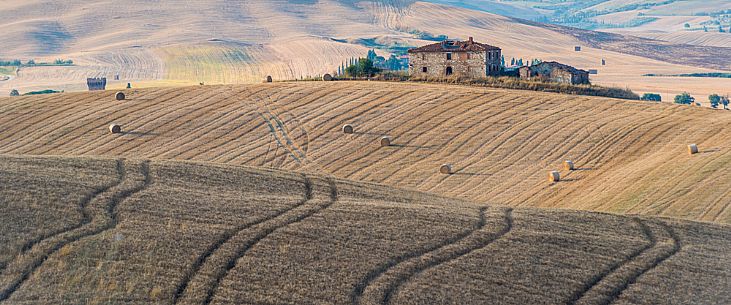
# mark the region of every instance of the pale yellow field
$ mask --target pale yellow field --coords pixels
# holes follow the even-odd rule
[[[300,82],[236,86],[200,86],[180,88],[128,90],[129,101],[114,102],[111,91],[0,99],[0,130],[0,153],[40,155],[83,155],[207,161],[305,171],[417,190],[501,205],[565,208],[635,214],[667,216],[724,223],[731,223],[731,169],[731,134],[725,127],[731,123],[731,112],[696,107],[524,91],[502,90],[444,85],[371,82]],[[564,160],[573,160],[580,170],[560,172],[567,180],[556,184],[546,182],[548,170],[559,170]],[[456,175],[440,175],[437,170],[442,163],[454,164]],[[123,125],[125,134],[111,135],[107,128],[111,122]],[[393,136],[393,147],[378,147],[379,136]],[[343,135],[339,128],[348,122],[356,127],[355,135]],[[685,151],[688,144],[697,143],[703,153],[691,156]]]

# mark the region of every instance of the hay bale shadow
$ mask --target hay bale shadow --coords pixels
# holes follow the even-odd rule
[[[149,136],[159,136],[159,133],[147,132],[126,131],[122,131],[121,134],[124,135],[136,136],[140,137]]]
[[[434,149],[440,147],[435,145],[425,146],[416,145],[400,144],[393,144],[393,142],[390,146],[396,147],[407,148],[426,149]]]

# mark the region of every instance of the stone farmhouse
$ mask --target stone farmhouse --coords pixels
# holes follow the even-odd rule
[[[487,76],[498,76],[501,72],[501,49],[497,47],[481,43],[475,42],[471,36],[467,41],[460,41],[446,40],[439,43],[432,44],[413,49],[408,50],[409,56],[409,74],[413,77],[443,77],[452,75],[456,75],[474,78],[483,78]]]
[[[584,70],[577,69],[567,65],[556,62],[544,62],[531,66],[519,67],[519,78],[528,80],[533,79],[537,79],[574,85],[581,84],[589,84],[589,72]]]

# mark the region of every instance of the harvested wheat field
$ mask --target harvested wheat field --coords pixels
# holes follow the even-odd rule
[[[686,106],[534,92],[441,85],[371,82],[301,82],[234,86],[204,86],[181,88],[127,90],[127,101],[115,101],[112,92],[58,94],[34,97],[0,98],[0,154],[114,156],[131,158],[191,160],[307,171],[472,200],[505,205],[578,209],[628,214],[658,215],[724,223],[731,223],[731,134],[723,131],[731,124],[731,112]],[[559,169],[563,181],[553,184],[546,183],[547,173]],[[440,174],[439,167],[446,163],[453,165],[454,175]],[[124,126],[122,134],[110,134],[108,128],[112,123]],[[688,144],[697,144],[701,153],[690,156],[687,152]],[[577,170],[564,171],[563,161],[572,159]],[[354,125],[355,134],[342,134],[343,124]],[[379,142],[382,136],[392,137],[391,146],[381,147]]]
[[[373,82],[298,82],[232,86],[201,86],[181,88],[126,90],[127,101],[115,101],[113,92],[73,93],[32,97],[0,98],[0,153],[31,155],[70,155],[206,161],[312,172],[351,180],[364,181],[470,200],[512,206],[566,208],[629,214],[657,215],[723,223],[731,223],[731,133],[724,128],[731,123],[731,112],[678,105],[523,91],[489,89],[463,86]],[[547,173],[560,169],[560,183],[546,183]],[[440,174],[439,167],[445,163],[453,165],[453,175]],[[113,123],[124,127],[121,134],[111,134],[107,128]],[[697,144],[701,152],[690,156],[687,151],[689,144]],[[564,160],[572,160],[577,170],[565,171]],[[354,134],[342,134],[343,124],[352,124]],[[380,138],[391,136],[391,146],[381,147]]]
[[[74,157],[40,157],[0,155],[0,237],[0,303],[21,304],[113,304],[313,304],[418,304],[426,302],[452,303],[551,304],[726,304],[731,303],[731,228],[725,225],[640,216],[635,217],[587,212],[502,207],[486,203],[470,202],[314,174],[208,163]]]

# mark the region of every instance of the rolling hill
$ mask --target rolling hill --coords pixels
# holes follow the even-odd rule
[[[9,0],[0,9],[0,38],[4,43],[0,53],[0,59],[16,59],[52,62],[56,59],[72,59],[76,65],[68,67],[23,67],[6,81],[0,81],[0,95],[6,95],[14,88],[22,92],[47,89],[86,91],[85,78],[101,76],[109,78],[111,88],[122,88],[130,81],[135,88],[199,84],[235,84],[259,82],[269,74],[279,81],[331,73],[348,58],[365,56],[368,50],[375,47],[380,55],[389,55],[394,49],[433,43],[416,34],[444,35],[459,39],[470,37],[502,48],[508,63],[512,58],[552,60],[563,62],[584,69],[597,69],[599,74],[591,77],[598,84],[630,88],[640,92],[661,93],[666,100],[686,90],[703,102],[712,93],[726,94],[731,82],[727,79],[661,78],[642,77],[646,74],[670,75],[697,72],[730,71],[731,63],[728,59],[729,48],[716,46],[695,46],[671,42],[592,32],[535,23],[485,12],[476,7],[465,8],[457,1],[362,1],[340,0],[302,1],[289,0],[243,1],[96,1],[91,4],[87,1]],[[576,45],[584,46],[583,52],[573,52]],[[481,7],[499,7],[486,1]],[[607,66],[601,66],[601,59],[606,59]]]
[[[100,156],[161,160],[191,160],[312,172],[352,180],[371,182],[469,200],[516,207],[547,207],[675,217],[721,223],[731,223],[731,161],[731,134],[724,128],[731,123],[731,112],[678,105],[548,93],[429,84],[371,82],[288,82],[271,84],[127,90],[126,101],[114,101],[112,92],[72,93],[30,97],[0,98],[0,154]],[[573,160],[579,170],[560,172],[565,180],[554,184],[545,181],[549,170],[561,170],[563,160]],[[455,166],[455,175],[439,175],[438,167],[446,162]],[[108,126],[114,122],[123,126],[123,134],[109,134]],[[381,148],[378,143],[381,136],[391,136],[393,145]],[[347,136],[339,130],[345,124],[353,124],[356,132]],[[687,144],[699,144],[701,154],[688,155]]]
[[[46,157],[0,155],[0,167],[0,304],[108,304],[240,304],[244,303],[417,304],[436,301],[441,303],[562,304],[723,304],[731,301],[728,279],[731,274],[731,228],[723,225],[650,217],[634,217],[585,212],[500,207],[489,203],[469,202],[314,174],[207,163],[94,158]]]

